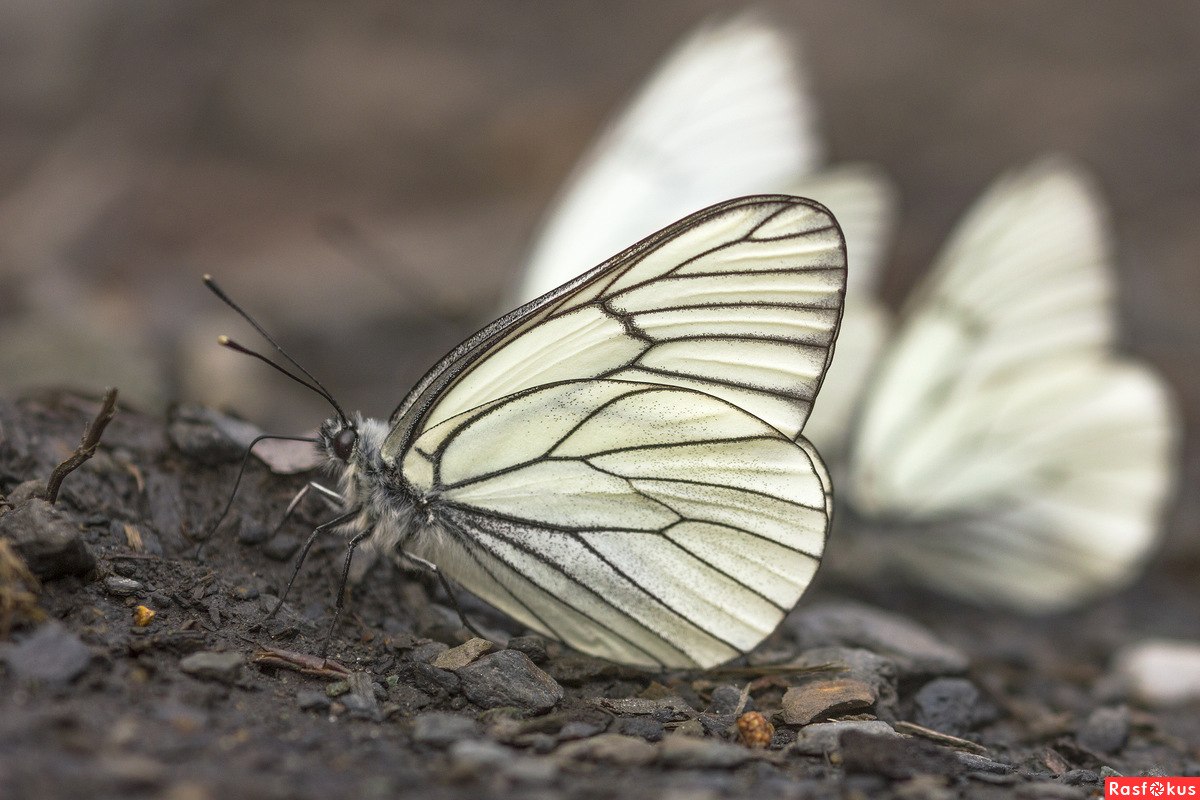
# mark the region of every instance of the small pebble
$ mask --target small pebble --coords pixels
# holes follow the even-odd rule
[[[77,527],[68,521],[58,509],[39,499],[27,499],[0,516],[0,537],[7,538],[38,579],[49,580],[69,575],[84,575],[95,568],[96,560]],[[25,484],[13,491],[14,497]],[[38,489],[45,485],[38,482]]]
[[[460,740],[477,737],[480,728],[474,719],[462,715],[443,712],[428,712],[420,714],[414,719],[412,735],[415,742],[433,747],[444,748]]]
[[[262,548],[262,554],[273,560],[280,561],[290,561],[302,544],[298,537],[287,533],[280,533],[268,540]]]
[[[825,646],[859,647],[887,656],[895,663],[901,677],[937,676],[965,672],[969,661],[962,651],[940,641],[931,631],[905,616],[858,603],[838,602],[810,607],[802,613],[788,617],[788,624],[803,649]]]
[[[449,744],[448,752],[451,760],[452,777],[456,778],[475,777],[495,772],[503,765],[517,757],[517,753],[512,749],[496,742],[485,739],[468,738],[455,741]]]
[[[716,686],[712,691],[708,709],[712,714],[721,715],[730,715],[737,712],[741,701],[742,690],[732,685]],[[741,711],[750,711],[755,710],[752,698],[748,697],[746,706]]]
[[[331,699],[323,692],[315,690],[302,690],[297,692],[296,699],[298,707],[302,710],[307,711],[316,711],[323,712],[328,710],[331,705]]]
[[[1127,707],[1117,707],[1113,708],[1099,708],[1091,713],[1079,730],[1076,737],[1080,745],[1089,750],[1101,754],[1114,754],[1120,751],[1128,741],[1130,729],[1130,713]]]
[[[436,668],[454,671],[460,669],[475,661],[481,656],[494,650],[495,646],[492,642],[481,638],[472,638],[463,644],[439,653],[430,663]]]
[[[811,724],[800,729],[796,739],[789,748],[800,754],[820,756],[838,749],[841,735],[854,731],[879,736],[889,736],[898,737],[899,735],[888,723],[877,720],[868,721],[843,721]]]
[[[405,716],[410,716],[418,710],[431,704],[434,700],[430,695],[416,688],[402,683],[400,683],[390,689],[389,697]]]
[[[563,725],[558,734],[558,741],[563,742],[588,738],[602,733],[605,729],[600,725],[595,723],[579,720],[573,720]]]
[[[1094,785],[1100,783],[1100,777],[1095,771],[1084,769],[1077,769],[1066,772],[1058,778],[1062,783],[1073,786],[1082,785]]]
[[[648,764],[656,758],[658,753],[657,747],[640,738],[616,733],[605,733],[592,737],[563,744],[554,752],[559,759],[595,762],[626,766],[639,766]]]
[[[113,575],[104,579],[104,586],[107,593],[113,596],[120,597],[125,597],[135,595],[143,590],[143,584],[140,582],[131,578]]]
[[[133,621],[135,626],[140,627],[147,627],[156,616],[156,612],[152,609],[144,605],[136,605],[133,610]]]
[[[507,645],[508,649],[516,650],[525,654],[536,664],[544,663],[547,658],[547,653],[545,640],[538,636],[519,636],[510,638]]]
[[[840,734],[839,743],[843,767],[847,773],[880,775],[894,780],[911,778],[920,774],[953,775],[968,771],[957,759],[955,752],[920,740],[904,737],[872,734],[857,730],[851,730]]]
[[[963,678],[938,678],[925,684],[914,696],[915,722],[920,725],[944,733],[960,737],[979,725],[989,721],[995,717],[995,709],[981,695],[973,683]]]
[[[664,766],[687,769],[726,769],[740,766],[755,757],[753,751],[721,740],[703,737],[673,735],[663,740],[661,744],[660,761]]]
[[[199,679],[210,680],[226,683],[233,683],[239,678],[244,661],[243,657],[240,653],[230,652],[201,651],[183,658],[180,662],[180,668],[186,673]]]
[[[784,723],[794,725],[806,725],[816,720],[867,709],[876,701],[876,693],[869,684],[851,679],[839,679],[827,681],[812,681],[800,686],[790,687],[784,695],[782,701]]]
[[[618,723],[618,729],[619,733],[631,736],[636,736],[651,742],[658,742],[663,738],[665,731],[664,725],[659,721],[648,716],[632,716],[619,718]]]
[[[246,518],[241,518],[237,529],[236,540],[243,545],[254,546],[260,545],[267,541],[270,534],[270,530],[267,526],[260,522]]]
[[[57,684],[66,684],[78,677],[86,670],[92,659],[91,651],[75,634],[56,621],[49,621],[38,627],[33,633],[14,645],[4,647],[0,652],[0,657],[6,661],[13,675],[23,681]]]
[[[409,660],[422,663],[431,663],[441,654],[449,650],[449,646],[441,642],[431,641],[413,647],[407,650],[407,656]]]
[[[504,706],[514,706],[535,713],[547,712],[563,699],[563,690],[553,678],[539,668],[523,653],[513,650],[505,650],[484,656],[456,672],[461,682],[461,690],[471,702],[482,708],[494,708]]]

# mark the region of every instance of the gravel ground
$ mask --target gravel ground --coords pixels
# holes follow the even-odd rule
[[[331,616],[342,542],[320,541],[280,615],[266,619],[304,535],[327,514],[316,501],[273,536],[281,511],[304,481],[252,463],[230,521],[205,539],[232,487],[239,454],[205,409],[162,410],[179,397],[236,409],[271,430],[302,431],[326,411],[307,393],[212,345],[232,317],[198,285],[200,273],[213,272],[353,408],[385,412],[433,360],[501,306],[537,217],[598,127],[670,44],[703,18],[742,7],[723,0],[539,4],[519,0],[289,5],[286,20],[268,3],[88,1],[63,14],[57,4],[0,3],[0,755],[0,797],[480,797],[1096,797],[1105,773],[1200,774],[1200,504],[1198,275],[1200,16],[1189,0],[1163,0],[1148,11],[1117,3],[1075,4],[776,0],[769,10],[801,36],[831,160],[876,162],[896,179],[904,207],[882,294],[895,308],[969,202],[998,174],[1052,149],[1075,155],[1095,171],[1112,206],[1124,342],[1161,369],[1177,392],[1188,433],[1179,495],[1160,551],[1139,586],[1073,614],[1035,620],[979,610],[902,586],[849,584],[824,570],[788,620],[748,663],[704,673],[643,673],[584,658],[533,637],[466,597],[468,614],[504,650],[471,640],[437,587],[384,561],[364,566],[331,647],[339,670],[312,664]],[[67,479],[53,507],[30,496],[73,449],[97,401],[28,387],[120,385],[125,402],[92,459]],[[14,551],[43,579],[30,580]]]
[[[0,594],[12,632],[0,649],[0,794],[6,798],[93,797],[505,797],[1097,797],[1105,774],[1200,774],[1200,703],[1170,699],[1189,673],[1157,674],[1143,663],[1148,641],[1200,641],[1195,583],[1166,574],[1083,613],[1035,621],[960,606],[910,589],[841,586],[821,579],[777,632],[744,663],[706,672],[645,672],[587,658],[542,640],[464,596],[467,612],[499,645],[470,637],[435,586],[379,560],[361,575],[333,641],[329,666],[314,659],[330,616],[342,541],[320,541],[281,614],[267,619],[304,532],[323,517],[317,502],[272,537],[270,528],[304,476],[279,477],[253,461],[230,519],[206,540],[236,473],[237,447],[198,409],[181,409],[168,422],[124,410],[112,421],[95,456],[67,479],[54,507],[26,496],[74,446],[98,404],[66,392],[0,403],[0,490],[9,497],[0,528],[47,578],[33,599],[13,570],[0,571]],[[1190,692],[1199,693],[1200,667],[1192,666]]]

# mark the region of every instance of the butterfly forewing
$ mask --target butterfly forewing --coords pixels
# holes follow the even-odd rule
[[[839,325],[846,278],[844,241],[829,211],[811,201],[781,195],[733,200],[698,213],[653,236],[583,276],[478,334],[435,367],[393,415],[394,430],[383,447],[384,458],[393,461],[419,432],[463,412],[524,389],[565,380],[612,378],[681,386],[720,396],[793,438],[799,435],[821,382]],[[723,321],[710,329],[704,325],[716,312]],[[664,312],[671,314],[671,325],[658,325]]]

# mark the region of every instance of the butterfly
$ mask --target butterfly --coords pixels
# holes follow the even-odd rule
[[[822,402],[804,429],[826,458],[839,486],[840,524],[831,563],[854,579],[902,570],[920,583],[969,599],[1035,612],[1056,610],[1120,586],[1134,576],[1159,534],[1159,518],[1173,481],[1178,426],[1170,397],[1156,373],[1113,352],[1115,314],[1107,229],[1099,198],[1079,168],[1051,158],[1003,180],[967,218],[930,276],[914,292],[898,324],[872,294],[893,217],[894,193],[876,170],[861,165],[819,169],[821,149],[810,102],[788,38],[761,18],[745,16],[703,26],[673,51],[585,155],[547,219],[529,257],[520,294],[531,297],[565,279],[610,241],[725,192],[788,191],[815,198],[835,212],[848,240],[850,279],[836,359],[822,388]]]
[[[650,667],[711,667],[746,653],[769,635],[798,600],[820,563],[832,512],[830,479],[817,451],[801,434],[833,354],[846,285],[846,244],[833,215],[817,202],[789,196],[753,196],[720,203],[661,230],[565,284],[499,318],[452,350],[421,379],[385,421],[347,415],[317,380],[277,347],[301,375],[224,337],[221,344],[264,361],[327,398],[336,414],[321,426],[315,442],[339,477],[338,491],[312,486],[340,505],[340,515],[314,530],[295,569],[319,532],[341,527],[351,531],[342,583],[354,548],[364,542],[447,577],[536,632],[608,660]],[[207,277],[208,286],[265,335],[262,329]]]
[[[1084,170],[1061,157],[1048,157],[1001,177],[965,215],[927,276],[913,291],[863,395],[848,454],[845,485],[848,507],[860,518],[889,529],[868,545],[875,556],[949,593],[1032,612],[1066,608],[1130,582],[1158,538],[1161,514],[1174,480],[1178,422],[1171,394],[1158,374],[1142,363],[1115,353],[1114,263],[1103,203]]]

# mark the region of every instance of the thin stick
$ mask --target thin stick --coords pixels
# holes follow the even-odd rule
[[[92,457],[95,452],[105,428],[115,415],[118,389],[110,386],[106,391],[100,410],[85,430],[79,445],[71,455],[54,469],[47,483],[43,496],[46,501],[52,504],[56,501],[64,479],[72,472]]]

